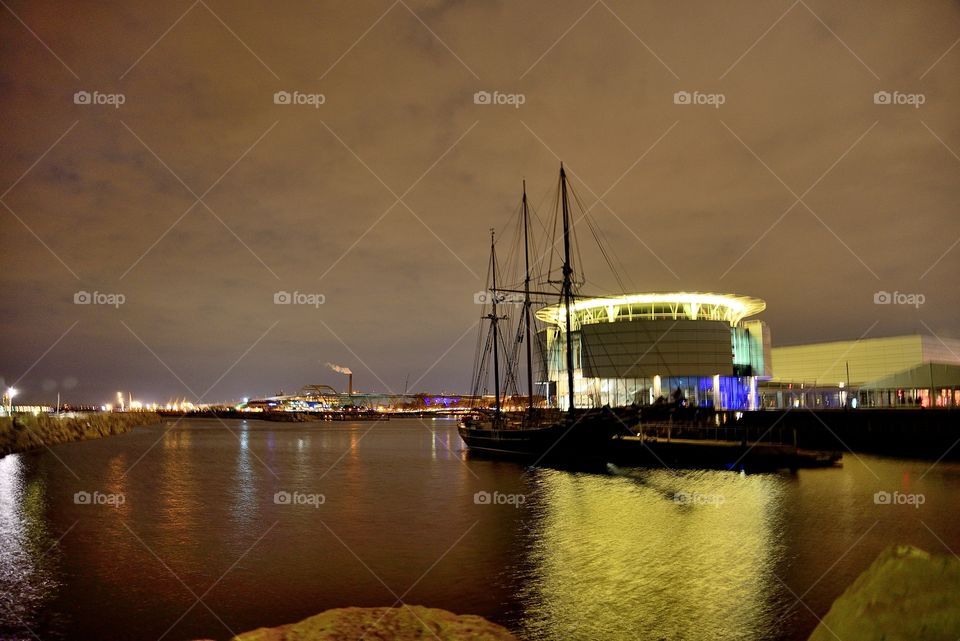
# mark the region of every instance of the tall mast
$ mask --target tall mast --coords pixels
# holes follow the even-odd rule
[[[560,176],[562,205],[563,237],[564,241],[564,255],[562,288],[565,310],[565,330],[566,364],[569,400],[568,409],[572,413],[575,407],[574,398],[574,373],[573,362],[571,304],[572,290],[572,275],[573,271],[570,261],[570,241],[569,214],[566,175],[561,161]]]
[[[492,227],[490,231],[491,239],[491,262],[492,278],[491,303],[492,307],[490,316],[493,339],[493,349],[495,392],[495,415],[500,416],[501,408],[499,389],[500,382],[499,378],[498,333],[497,325],[498,321],[497,308],[497,269],[495,249],[495,233]]]
[[[531,328],[530,309],[531,305],[530,294],[530,279],[528,228],[528,206],[524,179],[523,184],[523,195],[522,199],[523,211],[525,273],[524,290],[525,297],[524,304],[524,316],[526,337],[526,352],[528,399],[528,410],[533,411],[533,385],[531,339]]]

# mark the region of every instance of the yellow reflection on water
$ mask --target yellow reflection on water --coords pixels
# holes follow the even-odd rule
[[[21,454],[12,454],[0,458],[0,597],[4,607],[0,609],[0,628],[10,631],[21,630],[24,638],[28,638],[35,614],[56,589],[55,569],[58,552],[55,538],[51,536],[45,516],[47,497],[43,478],[35,474],[29,483]]]
[[[351,460],[356,461],[359,455],[359,444],[361,436],[357,429],[351,429],[350,436],[349,435],[350,443],[350,456]]]
[[[161,459],[158,489],[160,512],[160,528],[169,533],[169,540],[181,543],[186,540],[187,534],[196,527],[200,507],[197,500],[194,472],[190,455],[192,435],[188,429],[169,429],[163,437],[163,455]]]
[[[237,449],[233,479],[231,510],[232,519],[242,531],[256,523],[258,512],[259,480],[257,466],[267,464],[259,460],[254,459],[249,446],[249,427],[245,422],[241,427],[238,435],[239,445]],[[298,459],[303,455],[303,444],[301,439],[297,448],[296,455]]]
[[[124,500],[115,505],[113,508],[121,518],[128,518],[131,512],[131,508],[130,503],[127,499],[127,478],[126,473],[129,467],[126,453],[122,453],[111,457],[107,464],[105,480],[105,486],[106,492],[118,496],[123,496]]]
[[[761,639],[774,623],[768,608],[770,591],[778,591],[772,569],[779,550],[775,535],[776,503],[781,486],[777,476],[741,476],[727,472],[617,471],[620,476],[578,475],[544,469],[538,472],[535,504],[528,534],[530,559],[524,636],[534,639],[671,639],[696,638]]]

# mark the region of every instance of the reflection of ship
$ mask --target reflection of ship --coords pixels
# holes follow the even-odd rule
[[[483,379],[488,354],[492,354],[492,365],[494,381],[494,407],[465,418],[459,428],[459,434],[470,450],[543,458],[578,458],[600,452],[614,435],[626,433],[639,421],[637,407],[617,408],[576,408],[574,400],[574,361],[572,340],[564,340],[568,403],[566,411],[536,407],[534,399],[531,341],[531,314],[529,216],[525,187],[522,202],[522,221],[524,264],[524,287],[522,292],[498,288],[496,249],[492,231],[491,235],[490,294],[489,333],[483,350],[477,361],[477,384]],[[527,403],[524,411],[505,411],[501,403],[500,357],[501,343],[499,323],[507,317],[498,315],[498,303],[504,301],[504,293],[523,294],[523,310],[516,343],[525,342],[526,355]],[[574,297],[573,269],[571,265],[571,228],[566,174],[561,164],[558,205],[562,213],[563,255],[561,290],[560,294],[565,312],[565,337],[571,337],[571,304]],[[516,359],[511,360],[507,354],[507,379],[515,379]]]

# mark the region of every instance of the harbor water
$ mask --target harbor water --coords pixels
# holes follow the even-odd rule
[[[941,555],[960,548],[960,523],[953,515],[960,484],[960,464],[847,455],[839,468],[768,474],[609,467],[597,473],[573,472],[479,458],[465,452],[452,419],[408,419],[368,423],[276,423],[251,420],[186,419],[145,427],[107,439],[68,444],[0,458],[0,639],[225,639],[244,630],[293,622],[332,607],[418,604],[485,616],[530,641],[577,640],[806,639],[832,602],[884,548],[906,542]]]

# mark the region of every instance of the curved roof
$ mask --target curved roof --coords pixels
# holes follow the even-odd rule
[[[654,292],[595,298],[579,299],[571,302],[575,326],[605,322],[666,319],[719,320],[735,325],[745,318],[759,313],[767,307],[765,301],[757,298],[734,294],[695,292]],[[565,321],[565,310],[562,303],[539,309],[535,314],[538,319],[548,323],[562,325]]]

